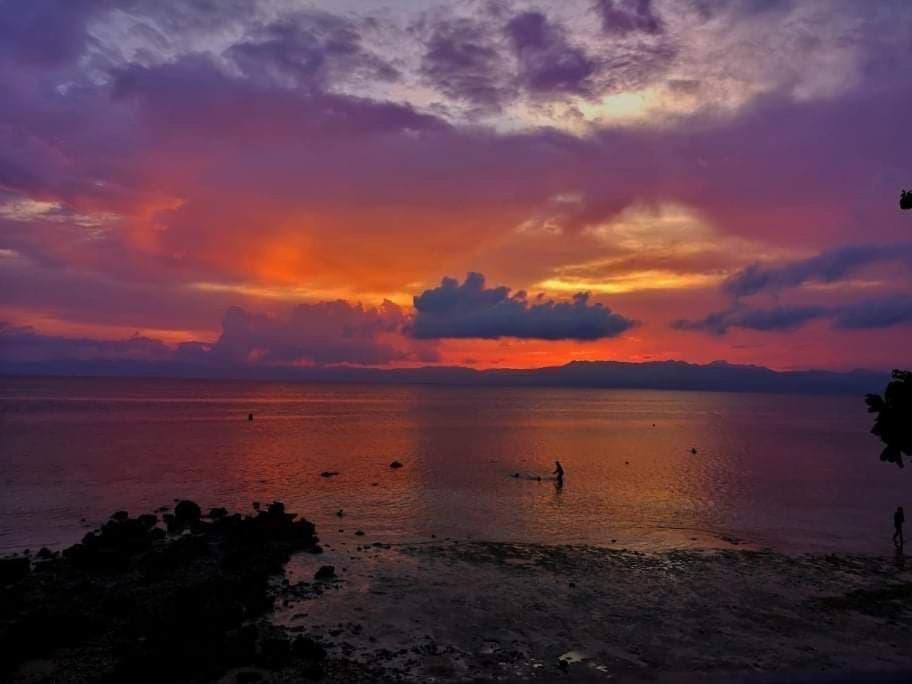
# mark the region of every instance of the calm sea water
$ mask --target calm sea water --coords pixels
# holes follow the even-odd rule
[[[251,502],[279,499],[314,521],[325,540],[364,529],[367,541],[391,542],[445,537],[559,543],[592,543],[643,549],[722,544],[721,536],[786,550],[889,551],[892,509],[900,503],[912,504],[912,475],[878,462],[879,442],[867,433],[871,422],[861,397],[804,397],[720,393],[508,388],[391,387],[204,381],[4,378],[0,380],[0,551],[70,544],[119,508],[138,514],[189,496],[202,505],[249,509]],[[558,458],[568,473],[562,489],[546,478]],[[405,464],[399,471],[387,467],[395,459]],[[340,473],[329,480],[319,475],[327,470]]]

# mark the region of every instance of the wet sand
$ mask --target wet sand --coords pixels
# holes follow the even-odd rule
[[[870,681],[904,681],[912,666],[912,574],[893,558],[839,555],[785,555],[767,551],[735,549],[673,551],[653,554],[589,547],[446,541],[391,546],[355,538],[328,549],[321,559],[293,558],[275,620],[294,632],[319,637],[333,659],[355,661],[390,679],[409,681],[611,681],[731,681],[791,681],[803,675],[810,681],[850,681],[868,675]],[[335,563],[340,579],[332,583],[311,583],[315,563]]]

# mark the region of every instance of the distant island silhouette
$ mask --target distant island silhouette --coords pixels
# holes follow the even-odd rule
[[[776,371],[762,366],[733,364],[722,361],[701,365],[681,361],[629,362],[603,361],[576,361],[560,366],[531,369],[477,369],[455,366],[429,366],[413,368],[380,368],[343,366],[293,367],[196,365],[171,362],[146,362],[132,360],[104,361],[48,361],[28,363],[0,362],[0,374],[12,375],[114,377],[143,377],[357,383],[374,384],[409,384],[458,386],[569,387],[625,389],[650,389],[818,394],[854,394],[880,391],[891,376],[888,371],[856,370],[845,372],[818,370]]]

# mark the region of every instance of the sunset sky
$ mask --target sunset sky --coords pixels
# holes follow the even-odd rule
[[[294,0],[0,0],[0,359],[8,361],[127,359],[213,364],[535,367],[581,360],[724,360],[778,368],[888,368],[912,364],[912,213],[898,210],[899,191],[912,185],[912,3],[901,0],[627,0],[533,1]]]

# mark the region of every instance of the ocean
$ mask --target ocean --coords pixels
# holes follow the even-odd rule
[[[341,385],[197,380],[10,378],[0,378],[0,552],[73,544],[117,509],[139,515],[186,497],[209,506],[249,511],[253,502],[284,501],[289,509],[314,521],[325,536],[364,530],[366,541],[408,542],[439,538],[598,545],[647,551],[673,548],[755,546],[787,551],[889,552],[893,508],[910,500],[912,474],[879,462],[880,444],[869,432],[871,421],[861,396],[816,396],[632,390]],[[567,473],[562,485],[549,477],[558,459]]]

